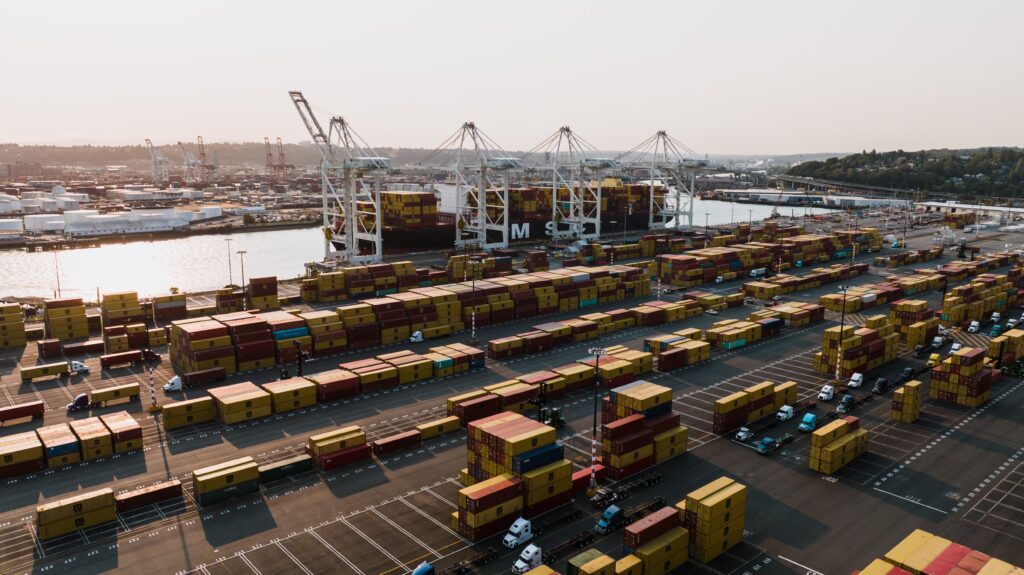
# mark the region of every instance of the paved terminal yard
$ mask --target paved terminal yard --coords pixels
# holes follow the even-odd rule
[[[190,491],[190,470],[245,454],[270,462],[299,452],[309,435],[342,424],[361,424],[373,439],[443,416],[445,397],[524,373],[568,363],[585,355],[593,341],[523,358],[487,362],[487,369],[229,427],[214,423],[164,433],[138,403],[92,410],[101,414],[127,408],[143,423],[147,450],[4,481],[0,495],[0,573],[194,572],[199,573],[340,573],[366,575],[409,573],[422,560],[444,567],[493,546],[502,555],[480,570],[484,573],[507,573],[515,556],[495,539],[471,545],[448,528],[448,516],[455,508],[458,470],[466,465],[464,433],[426,441],[418,448],[331,472],[312,472],[264,486],[260,494],[197,510]],[[632,496],[631,502],[662,494],[670,504],[710,479],[727,474],[750,486],[745,542],[708,566],[689,564],[681,573],[845,573],[865,565],[917,526],[1017,564],[1024,563],[1024,429],[1021,380],[1004,376],[994,387],[990,402],[974,410],[923,400],[921,420],[909,425],[889,421],[889,396],[854,411],[871,434],[868,452],[830,478],[807,470],[808,438],[797,431],[795,419],[764,431],[771,434],[792,433],[797,439],[768,458],[747,446],[710,432],[714,400],[763,380],[799,382],[800,399],[812,398],[826,379],[811,369],[811,358],[820,346],[822,329],[839,321],[831,313],[824,324],[786,331],[779,337],[736,350],[714,353],[710,361],[667,374],[651,373],[646,378],[674,388],[674,407],[690,430],[691,452],[656,468],[668,480]],[[186,497],[119,515],[118,522],[40,543],[31,531],[35,503],[108,485],[118,492],[171,477],[183,479]],[[132,381],[143,383],[143,406],[150,376],[139,369],[100,373],[97,359],[88,360],[94,372],[63,387],[49,382],[22,386],[10,369],[0,372],[0,406],[40,398],[48,405],[47,425],[68,419],[62,408],[77,392]],[[583,391],[554,402],[563,408],[569,424],[559,435],[578,468],[589,464],[592,396]],[[750,314],[749,306],[672,325],[612,333],[597,341],[639,349],[645,336]],[[580,496],[572,503],[584,512],[582,519],[544,533],[538,544],[555,544],[595,524],[599,513]],[[481,328],[481,341],[519,332],[538,320]],[[923,364],[903,349],[899,358],[873,372],[894,379],[903,366]],[[593,546],[619,557],[621,532],[597,540]],[[838,288],[832,285],[784,296],[797,301],[811,301]],[[329,369],[343,358],[307,361],[307,373]],[[263,371],[235,377],[260,383],[276,379],[276,371]],[[957,334],[968,345],[988,345],[985,335]],[[980,242],[985,252],[1004,248],[1005,237]],[[878,281],[878,269],[846,283],[854,285]],[[164,364],[153,374],[158,387],[172,374]],[[29,430],[35,423],[0,428],[0,435]],[[377,354],[375,349],[338,356],[353,359]],[[432,344],[403,344],[395,348],[419,350]],[[859,324],[865,314],[847,314],[846,321]],[[732,291],[740,285],[735,281],[712,289]],[[157,393],[160,403],[181,398]],[[927,294],[934,308],[942,294]],[[881,273],[908,273],[909,267]],[[930,236],[911,240],[925,245]],[[33,363],[32,350],[22,360]]]

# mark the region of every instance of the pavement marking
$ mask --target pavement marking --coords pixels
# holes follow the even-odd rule
[[[779,559],[783,560],[799,567],[806,570],[807,575],[826,575],[821,572],[801,564],[797,562],[780,555],[779,554]]]
[[[924,507],[936,511],[945,515],[949,515],[949,512],[916,501],[910,496],[903,496],[887,491],[881,489],[877,487],[873,487],[874,490],[897,498],[919,506]]]

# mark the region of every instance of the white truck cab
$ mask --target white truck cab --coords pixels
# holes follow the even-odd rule
[[[793,418],[795,414],[794,408],[790,405],[783,405],[779,410],[776,415],[777,421],[787,421]]]
[[[163,391],[167,392],[171,392],[182,391],[182,381],[180,376],[174,375],[163,387]]]
[[[532,524],[530,520],[520,517],[512,524],[502,541],[503,545],[509,549],[513,549],[533,539],[535,535],[532,529]]]
[[[818,400],[823,401],[830,401],[834,398],[835,392],[833,385],[824,385],[818,395]]]
[[[534,568],[539,567],[542,563],[542,552],[541,548],[534,544],[530,544],[523,551],[517,559],[513,566],[512,571],[514,575],[523,575]]]
[[[1000,323],[1001,317],[1002,317],[1000,312],[993,312],[990,318],[990,322],[996,324]]]
[[[82,373],[87,374],[90,372],[90,369],[85,363],[77,361],[69,361],[69,368],[71,373],[76,374]]]
[[[980,322],[975,320],[971,321],[967,330],[970,333],[976,333],[979,331],[980,327]]]
[[[851,388],[858,388],[863,385],[864,377],[862,373],[856,372],[852,374],[847,386]]]

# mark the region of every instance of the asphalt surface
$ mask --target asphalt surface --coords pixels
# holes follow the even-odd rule
[[[117,522],[41,543],[31,535],[34,504],[82,489],[110,486],[119,491],[174,477],[187,481],[191,469],[246,454],[270,462],[299,452],[308,435],[340,425],[358,423],[376,438],[443,416],[445,397],[525,373],[572,362],[598,343],[640,349],[645,336],[747,315],[754,309],[747,305],[716,317],[702,316],[667,326],[634,329],[538,355],[488,363],[484,370],[230,427],[212,423],[165,434],[137,403],[126,406],[143,423],[147,450],[6,481],[0,496],[0,573],[118,573],[157,572],[403,574],[425,560],[443,567],[500,544],[494,539],[472,546],[447,528],[455,504],[458,470],[465,466],[464,434],[458,433],[425,442],[422,447],[328,473],[315,472],[267,486],[258,494],[197,511],[188,488],[184,498],[122,514]],[[690,430],[691,452],[657,467],[669,480],[634,495],[631,502],[659,494],[674,503],[695,487],[725,473],[750,486],[745,542],[706,567],[691,563],[680,573],[845,573],[868,564],[917,526],[1017,564],[1024,563],[1024,470],[1021,466],[1024,426],[1019,416],[1024,391],[1019,379],[1003,377],[987,405],[971,410],[925,400],[921,419],[912,425],[889,422],[887,397],[869,403],[855,411],[870,434],[869,452],[829,478],[807,470],[808,438],[795,430],[796,420],[758,431],[770,434],[792,433],[797,440],[767,458],[748,447],[710,432],[713,400],[763,380],[799,382],[800,399],[812,398],[826,379],[811,369],[811,358],[820,346],[821,330],[839,320],[830,314],[827,322],[733,351],[716,352],[710,361],[667,374],[650,373],[646,378],[674,388],[674,407]],[[73,380],[68,387],[44,383],[24,387],[6,370],[0,378],[0,405],[42,397],[50,408],[45,424],[67,420],[62,405],[79,391],[126,381],[148,381],[148,376],[130,369]],[[559,435],[579,468],[589,463],[592,396],[584,391],[558,401],[570,423]],[[554,545],[593,525],[599,513],[580,497],[573,503],[585,513],[582,519],[545,532],[539,544]],[[480,329],[481,341],[523,331],[547,317]],[[332,368],[337,362],[375,355],[381,350],[363,350],[343,357],[307,363],[307,373]],[[899,359],[868,375],[896,376],[904,365],[921,365],[904,351]],[[507,573],[515,553],[504,549],[498,558],[480,569],[485,573]],[[621,534],[615,533],[595,541],[594,546],[620,557]],[[885,274],[911,274],[910,269],[878,270],[845,283],[875,283]],[[808,302],[837,289],[832,285],[785,296]],[[277,373],[266,370],[232,380],[271,381]],[[32,429],[33,423],[0,428],[0,436]],[[1004,248],[1001,236],[982,246],[985,251]],[[846,322],[857,323],[873,311],[847,315]],[[156,371],[157,384],[169,374],[166,365]],[[986,337],[971,334],[968,343],[983,345]],[[711,287],[731,292],[742,282]],[[435,344],[398,345],[419,351]],[[93,413],[117,411],[125,406],[112,406]],[[942,294],[926,294],[935,306]],[[551,566],[562,571],[565,558]],[[818,405],[819,417],[830,408]]]

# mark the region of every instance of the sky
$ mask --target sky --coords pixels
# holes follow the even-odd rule
[[[698,152],[710,154],[775,154],[1024,145],[1024,76],[1022,72],[1024,1],[664,1],[428,1],[128,2],[60,1],[6,3],[0,44],[0,141],[24,144],[141,144],[146,137],[161,145],[201,136],[208,142],[261,141],[264,136],[298,142],[309,138],[286,92],[301,89],[322,119],[342,114],[372,147],[436,147],[465,121],[472,121],[505,150],[527,150],[566,124],[599,149],[625,151],[661,129]]]

